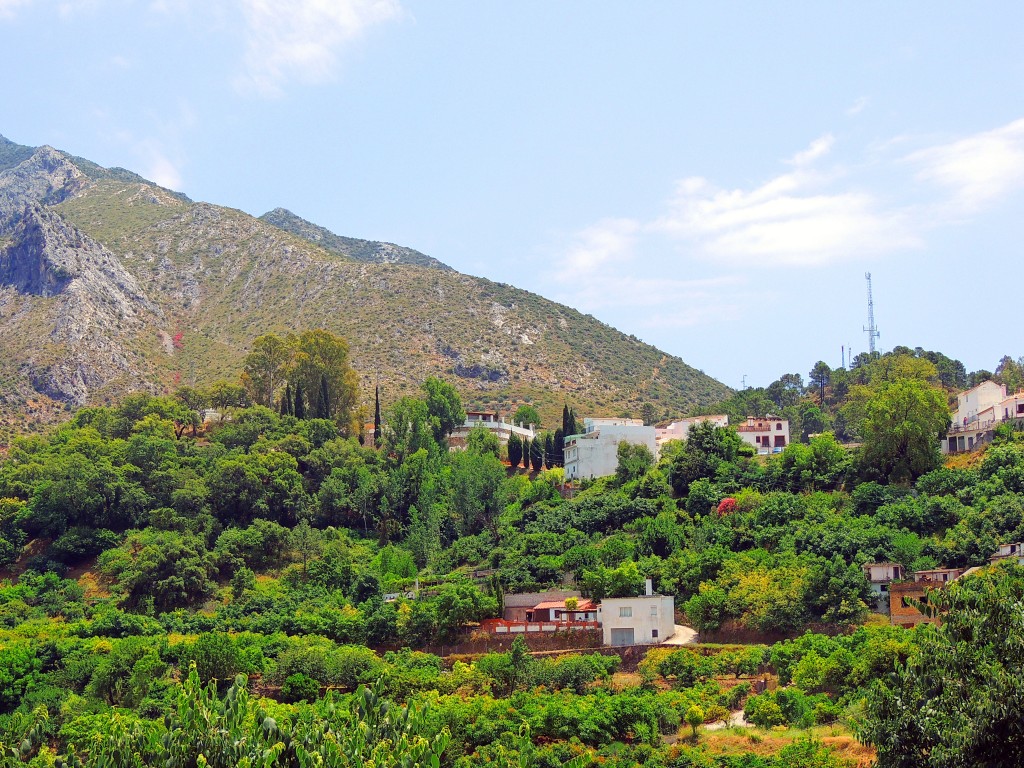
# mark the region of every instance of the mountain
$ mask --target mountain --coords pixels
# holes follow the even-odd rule
[[[575,310],[514,287],[462,274],[412,249],[336,236],[279,208],[261,220],[234,209],[196,202],[123,169],[108,169],[48,147],[23,147],[0,137],[0,400],[0,423],[21,430],[56,419],[80,405],[108,402],[134,388],[167,393],[184,383],[203,385],[220,378],[236,379],[249,344],[257,335],[323,327],[348,338],[366,399],[379,379],[384,402],[416,390],[425,377],[436,374],[455,382],[468,406],[510,411],[523,402],[534,402],[547,422],[556,424],[565,401],[585,415],[639,413],[641,403],[652,402],[658,414],[679,414],[726,398],[731,390],[685,363]]]
[[[341,236],[308,221],[281,207],[261,215],[260,219],[317,245],[332,253],[359,261],[374,263],[404,264],[434,268],[451,271],[455,270],[436,259],[413,249],[389,243],[365,240]]]

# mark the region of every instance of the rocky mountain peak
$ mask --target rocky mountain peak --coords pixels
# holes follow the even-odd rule
[[[65,154],[47,145],[38,148],[26,159],[12,167],[0,172],[0,233],[11,231],[22,215],[26,202],[50,205],[60,203],[84,189],[89,183],[88,177]]]

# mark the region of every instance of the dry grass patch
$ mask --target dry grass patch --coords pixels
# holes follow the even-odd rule
[[[805,730],[795,729],[774,729],[767,731],[755,728],[731,728],[715,731],[700,731],[700,742],[712,755],[735,756],[751,753],[766,757],[774,755],[788,745],[811,736],[834,750],[836,755],[848,763],[851,768],[867,768],[875,762],[875,751],[861,743],[839,725]]]

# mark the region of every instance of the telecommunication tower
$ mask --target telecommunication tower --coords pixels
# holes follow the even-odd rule
[[[867,284],[868,308],[868,325],[863,330],[868,334],[869,348],[869,352],[873,354],[876,350],[875,340],[880,337],[880,333],[875,324],[871,282],[871,273],[866,271],[865,276]]]

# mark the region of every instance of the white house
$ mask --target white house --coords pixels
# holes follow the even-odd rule
[[[497,412],[477,411],[467,411],[464,423],[454,429],[449,437],[448,442],[450,449],[460,449],[465,447],[468,436],[471,430],[477,427],[482,426],[490,430],[498,439],[502,445],[507,445],[512,434],[516,434],[521,438],[527,438],[532,440],[537,436],[533,425],[514,424],[506,421]]]
[[[790,443],[790,431],[788,419],[772,416],[767,416],[762,418],[754,417],[747,418],[746,422],[736,427],[739,437],[745,442],[754,446],[759,454],[776,453],[785,448]]]
[[[994,429],[1001,423],[1018,419],[1024,419],[1024,391],[1008,395],[1005,386],[992,381],[984,381],[974,387],[958,394],[958,405],[946,438],[940,441],[942,453],[951,453],[969,451],[991,440]]]
[[[615,598],[603,598],[598,609],[598,620],[602,625],[603,645],[613,646],[660,644],[673,635],[675,630],[673,597],[653,594],[650,580],[647,580],[647,594],[639,597]]]
[[[659,447],[670,440],[686,440],[692,427],[701,423],[708,422],[717,427],[728,427],[728,415],[705,415],[685,418],[671,423],[665,427],[656,428],[656,442]]]
[[[566,481],[583,478],[590,479],[614,474],[618,464],[617,450],[620,442],[647,446],[655,458],[658,450],[654,426],[645,426],[641,420],[604,418],[597,419],[588,418],[584,419],[585,433],[566,436],[564,446],[564,476]]]

